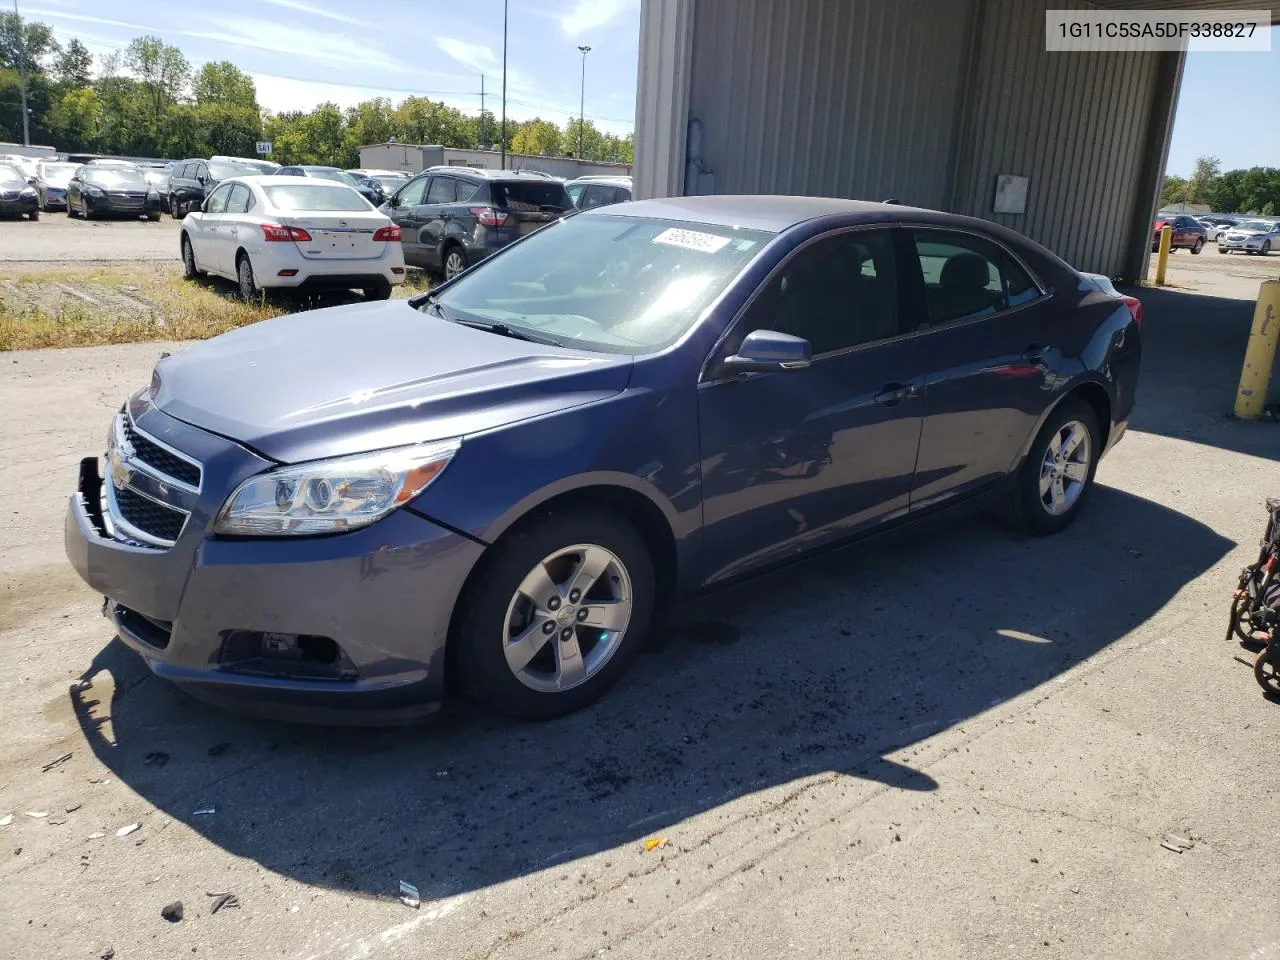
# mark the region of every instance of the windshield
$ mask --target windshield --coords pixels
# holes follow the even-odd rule
[[[307,175],[314,178],[331,180],[346,184],[354,187],[360,182],[356,177],[343,171],[337,170],[315,169],[307,169]]]
[[[386,176],[380,175],[371,178],[380,184],[385,191],[392,192],[408,182],[408,178],[395,176]]]
[[[1273,224],[1269,222],[1258,220],[1251,220],[1242,222],[1236,225],[1235,229],[1245,231],[1270,232],[1273,228]]]
[[[71,163],[46,162],[39,165],[39,174],[44,181],[63,183],[68,182],[79,165]]]
[[[774,234],[761,231],[664,220],[600,216],[575,216],[544,229],[454,281],[437,299],[447,312],[460,318],[496,323],[565,345],[582,345],[610,353],[638,354],[659,350],[680,338]]]
[[[346,187],[299,183],[263,187],[270,201],[278,210],[300,212],[367,212],[373,208],[359,193]]]
[[[25,184],[26,179],[22,173],[14,166],[8,163],[0,164],[0,182],[9,183],[17,181]]]
[[[85,167],[84,180],[93,184],[110,187],[137,186],[144,187],[148,185],[141,172],[135,168],[99,167]]]

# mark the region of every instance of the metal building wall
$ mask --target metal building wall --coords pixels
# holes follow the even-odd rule
[[[1161,84],[1160,53],[1049,53],[1044,50],[1045,9],[1050,5],[1042,0],[984,0],[979,6],[974,73],[957,173],[954,210],[995,220],[1038,240],[1080,269],[1122,275],[1135,242],[1135,221],[1141,221],[1144,239],[1154,198],[1146,195],[1144,171],[1151,145],[1145,132],[1173,106]],[[1029,177],[1027,210],[1021,216],[992,213],[996,178],[1001,172]],[[1158,144],[1162,167],[1164,143]]]
[[[689,118],[703,122],[703,165],[714,172],[716,193],[784,193],[878,199],[893,197],[904,203],[935,207],[946,204],[958,130],[957,116],[973,2],[969,0],[839,0],[695,0]]]

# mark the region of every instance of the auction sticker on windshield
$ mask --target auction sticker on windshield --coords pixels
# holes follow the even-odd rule
[[[730,242],[729,238],[708,233],[676,228],[669,228],[653,238],[652,242],[671,245],[706,253],[716,253]]]

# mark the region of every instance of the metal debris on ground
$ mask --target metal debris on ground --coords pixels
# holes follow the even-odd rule
[[[177,923],[183,919],[184,911],[183,903],[180,901],[175,901],[162,907],[161,914],[163,918],[171,923]]]
[[[89,834],[86,839],[92,840],[104,838],[106,833],[99,831]]]
[[[1179,854],[1194,847],[1194,841],[1190,839],[1174,835],[1166,835],[1161,841],[1160,846],[1166,849]]]
[[[42,767],[42,771],[47,772],[57,766],[67,761],[72,757],[72,753],[68,752],[43,765]]]
[[[212,806],[207,806],[205,807],[200,807],[193,811],[193,816],[206,815],[211,815],[216,814],[216,807]]]
[[[13,814],[9,813],[2,818],[0,818],[0,826],[6,826],[10,825],[13,821]]]
[[[170,758],[168,754],[162,751],[152,751],[145,756],[144,761],[144,765],[152,765],[160,767],[164,766]]]
[[[115,948],[108,946],[104,952],[99,955],[100,960],[112,960],[115,956]]]
[[[37,819],[47,818],[49,814],[48,811],[27,811],[26,816]]]
[[[421,902],[417,886],[402,880],[399,884],[400,898],[401,902],[407,906],[415,909],[419,908]]]
[[[119,828],[116,833],[117,837],[124,837],[134,832],[140,828],[140,824],[136,822]]]
[[[82,807],[82,803],[74,803],[76,804],[67,805],[65,808],[65,813],[70,813],[74,812],[78,810]]]
[[[239,908],[240,904],[235,894],[231,892],[223,892],[215,895],[211,908],[211,914],[216,914],[221,908]]]
[[[644,852],[650,852],[656,849],[660,849],[668,845],[668,839],[664,836],[656,836],[645,840],[643,846]]]

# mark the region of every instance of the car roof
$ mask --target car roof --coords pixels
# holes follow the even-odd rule
[[[596,177],[582,177],[569,180],[567,184],[581,184],[585,185],[596,184],[608,186],[623,187],[630,189],[634,183],[630,177]]]
[[[307,183],[306,178],[300,178],[296,176],[271,174],[254,176],[233,177],[223,181],[223,183],[240,182],[262,186],[301,186],[315,188],[333,186],[342,187],[358,193],[355,188],[341,182],[325,180],[319,183]]]
[[[292,166],[296,166],[296,168],[306,170],[326,171],[341,172],[348,172],[336,167],[323,165],[289,165]]]
[[[583,216],[629,216],[698,222],[710,225],[733,226],[778,233],[802,222],[822,217],[845,215],[864,215],[869,222],[899,220],[907,218],[920,222],[939,222],[959,225],[975,222],[970,218],[902,205],[846,199],[799,196],[733,195],[678,197],[642,200],[596,208],[579,214]],[[986,230],[996,225],[984,223]]]
[[[520,171],[505,169],[495,169],[452,166],[447,168],[441,168],[433,167],[423,172],[455,174],[462,176],[473,176],[487,180],[512,180],[547,183],[561,183],[558,179],[545,174],[527,171]]]

